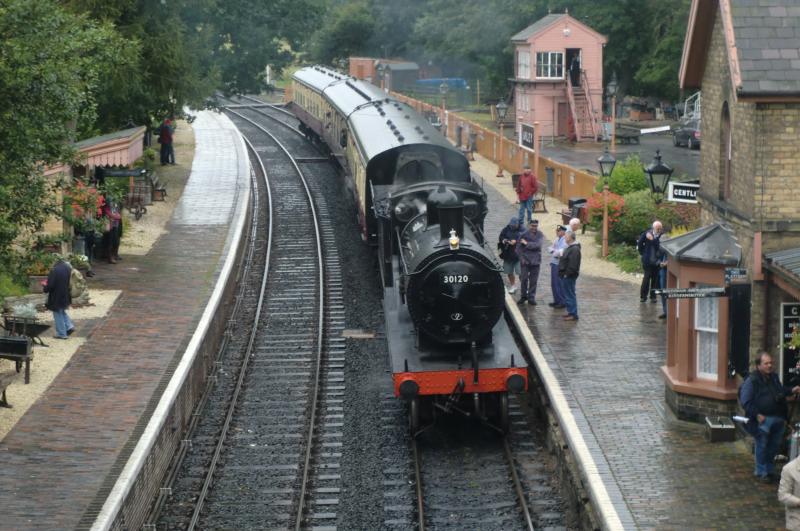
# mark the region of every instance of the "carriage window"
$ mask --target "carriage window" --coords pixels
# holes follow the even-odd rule
[[[347,132],[344,128],[341,132],[340,137],[340,147],[345,148],[347,144]]]

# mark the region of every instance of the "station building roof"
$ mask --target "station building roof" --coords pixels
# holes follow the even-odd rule
[[[733,89],[738,98],[755,99],[782,97],[800,98],[800,6],[796,0],[692,0],[680,71],[680,88],[700,88],[717,11],[720,18],[728,56],[727,60]]]
[[[668,255],[681,261],[690,261],[734,266],[740,264],[742,256],[742,249],[735,237],[732,229],[719,223],[712,224],[661,242],[661,247],[666,251]]]

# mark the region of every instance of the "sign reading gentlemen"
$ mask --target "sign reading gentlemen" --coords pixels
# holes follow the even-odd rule
[[[675,202],[693,203],[697,203],[697,192],[699,188],[699,183],[677,182],[670,182],[668,185],[667,200]]]

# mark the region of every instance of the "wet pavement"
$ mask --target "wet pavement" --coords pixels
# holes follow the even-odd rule
[[[685,147],[675,147],[672,143],[672,138],[670,133],[641,135],[639,144],[626,145],[617,144],[615,158],[622,162],[628,155],[637,154],[644,165],[650,164],[658,148],[661,152],[663,162],[673,168],[673,179],[680,180],[691,180],[699,178],[699,172],[700,150],[690,150]],[[603,154],[605,144],[589,143],[573,144],[558,140],[554,142],[544,139],[542,152],[544,156],[579,169],[590,170],[596,173],[599,171],[596,159]]]
[[[682,529],[711,528],[773,529],[783,527],[784,508],[777,500],[777,485],[758,484],[753,478],[753,460],[747,439],[731,443],[707,443],[702,426],[677,420],[670,412],[664,400],[665,385],[659,369],[664,364],[666,348],[666,324],[658,318],[662,305],[638,302],[638,284],[586,275],[579,276],[577,287],[580,321],[574,322],[562,321],[563,310],[553,310],[545,304],[552,300],[547,266],[543,266],[538,285],[538,306],[523,306],[522,310],[543,354],[559,380],[576,419],[585,419],[591,429],[583,433],[590,451],[595,448],[611,472],[609,495],[619,491],[638,528]],[[492,244],[502,228],[517,211],[508,179],[495,179],[490,164],[473,163],[473,169],[483,174],[490,201],[490,212],[486,224],[487,237]],[[578,237],[579,242],[595,236],[588,232]],[[547,199],[551,211],[558,203]],[[548,227],[544,236],[552,236]]]

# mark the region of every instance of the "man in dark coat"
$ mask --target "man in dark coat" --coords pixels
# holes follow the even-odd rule
[[[519,237],[522,232],[519,226],[518,219],[514,216],[500,233],[498,243],[498,250],[500,250],[500,257],[503,261],[504,272],[508,275],[509,284],[508,293],[512,294],[516,292],[517,288],[515,276],[520,274],[520,265],[519,258],[516,251],[516,247]]]
[[[528,230],[521,235],[517,244],[517,254],[520,258],[521,270],[521,297],[518,303],[523,305],[526,301],[531,305],[536,305],[537,303],[535,299],[538,279],[540,268],[542,247],[544,240],[542,233],[538,231],[538,220],[534,219],[530,222]]]
[[[170,119],[166,119],[159,127],[159,143],[161,144],[160,155],[160,159],[161,165],[171,164],[175,164],[175,159],[173,147],[173,136],[174,128]]]
[[[656,296],[653,290],[658,289],[660,262],[659,258],[660,242],[660,238],[662,234],[662,225],[660,221],[655,221],[652,225],[652,227],[641,234],[637,242],[637,249],[641,257],[642,264],[644,275],[640,289],[640,298],[641,302],[647,302],[648,294],[652,303],[657,302]]]
[[[755,475],[760,482],[771,482],[776,480],[774,472],[774,459],[782,442],[787,414],[787,398],[800,393],[800,385],[791,388],[782,384],[773,370],[773,359],[767,352],[761,352],[755,360],[756,370],[750,373],[741,388],[739,394],[740,402],[748,419],[745,428],[755,439]]]
[[[71,266],[60,257],[50,271],[43,291],[48,294],[46,305],[53,315],[56,331],[55,337],[59,339],[67,339],[70,334],[74,331],[74,325],[66,311],[71,304],[70,287],[70,282]]]
[[[578,321],[578,314],[576,292],[576,282],[579,275],[581,262],[581,246],[576,240],[576,234],[571,231],[566,231],[565,238],[566,246],[559,261],[559,276],[562,282],[562,291],[565,302],[567,312],[563,317],[564,320],[571,321]]]

